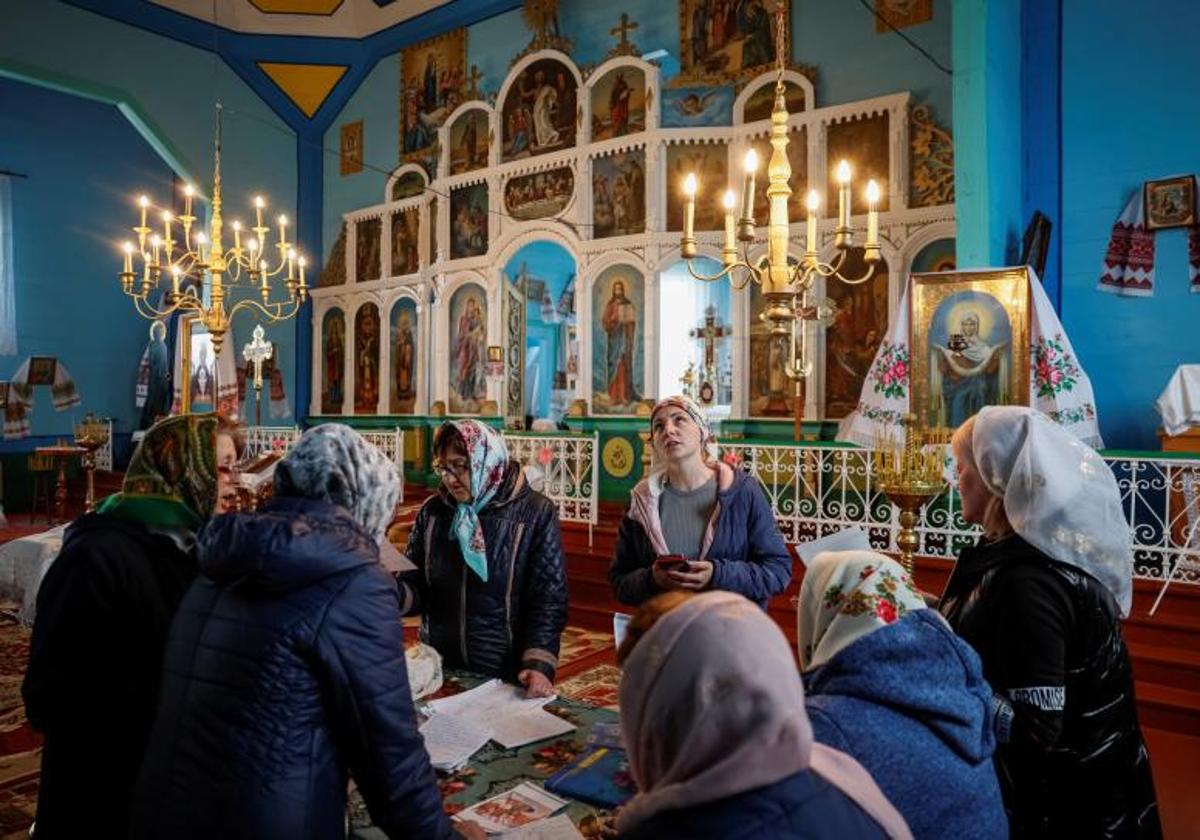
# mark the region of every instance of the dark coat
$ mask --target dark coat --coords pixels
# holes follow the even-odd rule
[[[734,470],[731,484],[718,490],[713,539],[705,558],[715,565],[709,588],[739,593],[765,608],[770,598],[786,589],[792,574],[792,560],[758,481],[740,470]],[[630,605],[637,605],[662,592],[653,579],[651,568],[657,556],[644,526],[627,513],[620,524],[614,559],[610,567],[609,580],[617,600]]]
[[[805,674],[806,704],[816,740],[852,756],[863,765],[919,838],[1007,838],[1008,826],[992,759],[995,748],[991,707],[992,690],[984,680],[979,659],[935,611],[921,609],[852,642],[822,666]]]
[[[939,607],[955,629],[980,655],[985,677],[996,693],[997,748],[996,763],[1013,837],[1160,837],[1161,833],[1149,761],[1137,719],[1131,664],[1120,630],[1117,604],[1107,589],[1094,578],[1076,568],[1053,561],[1016,535],[963,550]]]
[[[103,514],[88,514],[75,521],[66,531],[63,547],[40,585],[28,667],[22,689],[28,721],[44,735],[37,815],[38,838],[101,836],[125,837],[135,780],[150,734],[159,687],[163,649],[170,622],[196,572],[195,560],[167,536],[151,533],[144,525]]]
[[[421,638],[440,652],[447,667],[464,669],[513,681],[521,669],[537,669],[553,681],[556,672],[560,638],[567,616],[567,585],[560,527],[555,504],[528,486],[518,462],[509,462],[504,482],[490,502],[478,513],[486,545],[488,580],[484,582],[466,565],[458,542],[449,532],[456,509],[439,495],[429,498],[418,512],[405,553],[417,568],[399,576],[404,612],[422,615]]]
[[[714,802],[658,814],[619,836],[623,840],[789,840],[870,840],[887,838],[881,827],[848,796],[815,773],[803,771],[774,784]]]
[[[397,593],[390,575],[378,564],[378,547],[345,509],[318,501],[276,498],[261,513],[218,517],[200,536],[201,573],[182,603],[168,642],[161,702],[135,799],[134,838],[323,838],[344,836],[348,773],[353,776],[376,825],[393,838],[448,838],[452,835],[417,724],[408,682]]]

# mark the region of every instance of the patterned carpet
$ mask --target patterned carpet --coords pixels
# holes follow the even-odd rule
[[[10,613],[17,605],[0,603],[0,840],[25,839],[36,810],[37,788],[40,759],[40,739],[27,724],[20,695],[20,687],[28,659],[29,631],[13,619]]]
[[[557,689],[560,696],[573,700],[585,705],[617,711],[619,707],[619,691],[620,669],[615,666],[607,664],[600,664],[583,671],[574,676],[558,682]]]

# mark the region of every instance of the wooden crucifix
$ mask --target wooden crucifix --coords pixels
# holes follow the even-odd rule
[[[483,97],[478,86],[479,81],[483,78],[483,75],[478,69],[477,65],[471,64],[470,73],[466,76],[467,88],[466,95],[467,99],[482,99]]]
[[[732,334],[732,328],[717,321],[716,307],[711,305],[706,308],[703,323],[698,327],[689,331],[689,336],[703,342],[704,350],[704,361],[701,373],[698,394],[702,404],[711,404],[716,396],[717,379],[716,362],[716,342]]]
[[[243,347],[243,357],[253,365],[253,384],[255,392],[255,425],[261,425],[261,411],[262,365],[272,356],[274,349],[273,343],[265,340],[265,334],[262,325],[258,323],[252,333],[252,341]]]

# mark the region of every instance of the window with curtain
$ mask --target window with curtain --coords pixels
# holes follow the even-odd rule
[[[15,355],[17,351],[13,254],[13,234],[11,188],[11,176],[0,174],[0,355]]]

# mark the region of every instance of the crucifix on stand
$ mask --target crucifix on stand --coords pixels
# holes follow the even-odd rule
[[[718,322],[716,308],[710,305],[706,309],[703,323],[698,327],[689,331],[689,336],[704,343],[704,361],[700,376],[700,383],[697,391],[701,404],[708,405],[713,403],[717,397],[718,375],[716,368],[716,342],[732,334],[732,328]]]
[[[253,383],[255,394],[255,426],[261,426],[261,405],[262,369],[264,362],[271,358],[274,349],[273,343],[265,340],[265,334],[262,325],[258,323],[253,330],[251,342],[243,347],[243,357],[253,365]]]

